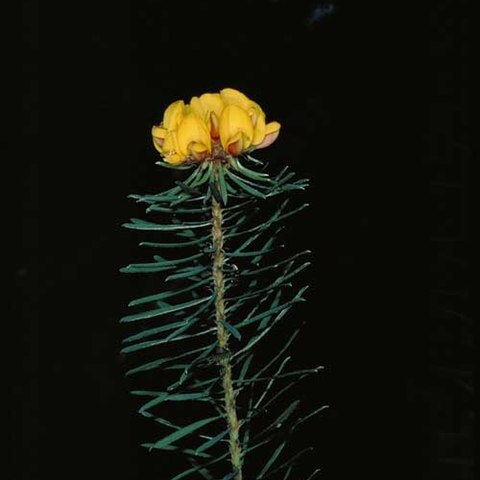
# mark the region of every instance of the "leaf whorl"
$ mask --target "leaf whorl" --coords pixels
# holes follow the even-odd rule
[[[240,440],[247,479],[293,478],[295,464],[310,448],[284,458],[284,448],[289,438],[304,421],[323,410],[325,406],[307,414],[299,414],[299,400],[287,400],[293,388],[302,378],[320,371],[321,367],[288,370],[288,350],[301,328],[294,322],[277,350],[269,348],[270,358],[262,347],[275,333],[287,313],[295,304],[304,300],[305,287],[296,286],[296,276],[308,266],[307,251],[292,254],[282,253],[278,238],[287,219],[305,208],[306,204],[291,206],[292,192],[304,190],[309,182],[298,179],[286,168],[273,177],[265,173],[258,160],[245,156],[213,168],[212,162],[194,166],[189,176],[169,190],[156,194],[130,196],[146,206],[152,220],[132,219],[124,227],[145,232],[151,237],[139,245],[154,252],[152,260],[146,263],[133,263],[120,270],[127,274],[152,274],[156,284],[163,278],[163,288],[130,302],[133,312],[121,319],[128,327],[128,335],[124,338],[122,352],[128,354],[130,365],[126,373],[133,384],[165,382],[160,390],[132,390],[132,394],[143,398],[139,413],[154,421],[162,437],[142,445],[148,449],[180,452],[192,465],[172,478],[235,479],[236,473],[228,463],[229,454],[219,366],[227,359],[233,370],[233,383],[240,422]],[[221,324],[229,338],[228,348],[220,348],[215,326],[215,276],[212,271],[213,245],[212,232],[212,201],[222,206],[224,297],[224,317]]]

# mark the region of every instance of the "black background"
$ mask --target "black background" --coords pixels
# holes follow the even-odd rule
[[[466,276],[468,123],[468,14],[466,1],[425,2],[424,6],[406,2],[336,2],[333,13],[317,18],[316,11],[331,4],[312,1],[110,1],[52,5],[25,0],[22,5],[22,127],[17,150],[21,154],[19,256],[14,278],[16,286],[13,366],[11,458],[16,479],[114,478],[118,480],[162,479],[164,457],[149,456],[140,448],[141,426],[123,379],[123,364],[118,352],[122,332],[118,323],[132,294],[131,279],[122,277],[117,270],[137,255],[136,238],[119,227],[123,221],[142,212],[125,196],[162,189],[170,181],[169,173],[153,165],[157,158],[150,140],[150,130],[170,101],[230,86],[243,90],[283,125],[280,139],[260,156],[274,163],[288,164],[312,183],[305,197],[311,206],[288,230],[284,241],[314,251],[313,266],[304,277],[311,286],[309,301],[296,310],[308,320],[295,353],[299,362],[324,363],[327,372],[304,389],[307,400],[332,406],[306,433],[317,450],[311,462],[322,466],[324,478],[331,480],[359,477],[374,479],[472,479],[471,324],[467,315]]]

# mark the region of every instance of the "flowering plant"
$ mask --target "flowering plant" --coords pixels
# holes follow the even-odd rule
[[[299,399],[288,399],[292,387],[303,378],[320,371],[321,367],[287,370],[288,350],[300,329],[297,325],[274,350],[274,356],[265,359],[262,349],[293,306],[303,300],[307,287],[296,286],[296,277],[310,264],[305,260],[308,250],[283,257],[277,240],[286,219],[304,209],[306,204],[290,206],[294,194],[307,186],[307,180],[298,179],[286,166],[273,176],[266,172],[266,165],[251,156],[252,151],[266,147],[277,139],[280,129],[279,122],[267,123],[265,113],[259,105],[237,90],[227,88],[218,93],[208,93],[192,98],[188,105],[181,100],[173,103],[166,109],[161,123],[152,128],[153,144],[162,157],[158,165],[179,170],[192,170],[189,176],[168,190],[156,194],[132,195],[134,199],[147,205],[147,213],[156,217],[153,221],[134,218],[124,226],[154,236],[140,245],[163,254],[154,254],[151,262],[130,264],[121,270],[126,273],[162,276],[165,286],[159,291],[134,300],[128,305],[135,310],[121,320],[133,329],[124,340],[122,352],[130,354],[133,364],[126,375],[141,377],[146,382],[158,382],[158,371],[162,371],[164,389],[133,389],[131,393],[144,399],[138,412],[153,420],[161,431],[161,437],[142,444],[150,450],[161,450],[182,455],[191,464],[172,479],[195,478],[232,480],[273,478],[296,479],[295,467],[307,448],[285,459],[281,455],[287,443],[304,421],[323,410],[325,406],[303,415],[299,414]],[[173,405],[188,405],[188,421],[179,422],[169,416]],[[175,257],[167,252],[183,252]]]

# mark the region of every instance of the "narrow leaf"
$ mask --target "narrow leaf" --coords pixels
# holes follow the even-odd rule
[[[277,459],[284,448],[287,442],[286,440],[280,444],[266,463],[257,478],[259,479],[263,478],[263,477],[271,467],[276,460]]]
[[[140,372],[147,371],[160,367],[162,365],[167,364],[173,361],[190,356],[199,352],[202,352],[212,347],[211,346],[207,346],[196,349],[182,353],[182,354],[170,357],[160,358],[156,360],[140,365],[127,371],[125,375],[132,375]]]
[[[226,206],[228,201],[228,196],[226,182],[224,172],[224,166],[222,165],[221,164],[217,171],[218,173],[218,183],[220,195],[222,202],[223,206]]]
[[[193,278],[199,274],[209,269],[211,267],[207,266],[197,266],[199,267],[195,267],[189,268],[179,271],[179,273],[173,274],[168,276],[165,280],[166,282],[169,281],[181,279],[186,278]]]
[[[229,430],[227,429],[209,440],[198,447],[195,451],[198,452],[202,452],[209,449],[210,448],[219,442],[228,434]]]
[[[193,229],[206,227],[211,225],[211,221],[195,222],[172,224],[158,224],[150,222],[141,221],[137,221],[137,219],[132,219],[132,222],[123,224],[124,227],[126,228],[138,230],[157,231],[173,231],[187,229]]]
[[[236,339],[240,341],[242,337],[240,333],[236,327],[231,324],[225,321],[222,322],[222,323],[227,329]]]
[[[167,307],[151,310],[144,312],[126,316],[121,319],[121,322],[126,322],[124,323],[135,321],[147,319],[171,313],[188,308],[192,307],[199,304],[209,301],[213,297],[207,297]]]
[[[130,307],[139,305],[169,298],[173,296],[191,291],[196,289],[211,282],[211,278],[207,278],[181,289],[172,290],[160,293],[139,298],[132,301],[127,305]]]
[[[246,192],[256,197],[260,198],[265,199],[265,194],[249,185],[231,172],[227,170],[226,173],[229,178],[241,188]]]
[[[150,447],[150,449],[161,449],[187,436],[201,428],[221,418],[220,416],[211,417],[194,422],[170,434],[154,443]]]

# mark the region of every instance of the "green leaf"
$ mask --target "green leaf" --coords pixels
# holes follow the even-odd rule
[[[270,308],[275,308],[279,305],[281,296],[282,294],[282,290],[283,289],[279,288],[270,306]],[[259,330],[262,330],[267,327],[270,322],[272,319],[272,315],[270,315],[262,319],[258,327]]]
[[[194,230],[186,229],[185,230],[174,232],[175,235],[182,238],[195,238],[195,234]]]
[[[208,212],[211,208],[204,206],[205,207],[191,208],[168,207],[156,204],[153,204],[146,209],[147,213],[152,211],[166,213],[175,214],[173,215],[182,214],[187,214],[204,213]]]
[[[255,416],[267,411],[270,406],[274,404],[275,401],[281,397],[287,392],[301,381],[306,375],[300,376],[289,382],[275,393],[263,406],[262,408],[257,411]]]
[[[262,231],[248,238],[235,250],[234,249],[234,253],[240,252],[242,251],[248,246],[252,243],[264,232]]]
[[[240,333],[236,327],[231,324],[225,321],[222,321],[222,323],[226,328],[236,339],[240,341],[242,337]]]
[[[252,377],[255,378],[259,377],[271,368],[284,354],[286,352],[297,336],[300,330],[301,329],[296,329],[290,337],[285,344],[275,356],[263,367]]]
[[[184,269],[178,271],[178,273],[167,276],[165,280],[166,282],[185,278],[190,278],[195,279],[195,278],[198,274],[203,272],[209,269],[211,267],[209,266],[194,266],[196,267],[191,267]]]
[[[171,342],[184,340],[198,337],[209,334],[216,329],[213,327],[202,331],[183,335],[173,336],[172,334],[165,338],[142,342],[133,344],[122,348],[121,353],[129,353],[145,349],[154,347]],[[195,321],[199,320],[196,317]]]
[[[287,442],[287,440],[285,440],[278,446],[264,466],[261,471],[257,478],[260,479],[264,477],[264,476],[279,456],[284,448]]]
[[[257,265],[262,259],[265,255],[265,254],[270,252],[274,249],[271,248],[279,232],[284,227],[281,227],[276,229],[276,230],[264,244],[258,253],[256,257],[252,259],[252,264],[253,264]],[[283,247],[283,245],[280,246]]]
[[[279,285],[285,282],[291,278],[297,275],[298,273],[306,268],[311,265],[311,262],[305,262],[293,271],[282,277],[278,279],[275,283],[275,285]]]
[[[240,173],[248,177],[249,178],[270,183],[272,182],[271,178],[265,173],[256,171],[249,169],[242,164],[237,158],[232,163],[235,169]]]
[[[259,165],[263,166],[264,164],[263,162],[257,159],[256,159],[250,155],[249,154],[245,154],[245,158],[246,158],[251,162],[257,165]]]
[[[223,165],[219,165],[221,166],[217,169],[218,175],[218,183],[219,191],[222,203],[225,207],[227,205],[228,199],[227,187],[226,184],[224,171],[225,167]]]
[[[316,476],[317,476],[318,473],[320,473],[321,469],[317,469],[305,480],[311,480]]]
[[[236,352],[232,357],[233,358],[234,358],[250,349],[257,343],[269,332],[270,328],[266,328],[268,329],[263,330],[260,334],[254,335],[243,348]]]
[[[169,224],[163,225],[136,219],[131,219],[131,223],[126,223],[122,225],[126,228],[138,230],[161,231],[173,231],[187,229],[192,229],[203,228],[212,225],[211,220],[199,222],[188,222],[176,224]]]
[[[185,321],[185,325],[169,335],[166,340],[169,341],[179,337],[179,336],[193,325],[203,318],[202,313],[215,301],[213,296],[210,301],[197,310],[194,315],[190,316],[188,320]]]
[[[139,408],[139,413],[142,413],[156,406],[165,401],[182,401],[205,400],[209,395],[205,392],[190,393],[170,394],[167,392],[158,392],[155,398],[146,403]],[[139,390],[138,394],[144,394],[146,393]],[[132,394],[137,394],[133,390]]]
[[[251,270],[244,270],[239,273],[240,276],[248,276],[257,275],[264,272],[272,270],[289,263],[298,258],[307,254],[309,254],[312,252],[310,250],[306,250],[293,255],[288,258],[271,265]]]
[[[276,379],[283,369],[286,364],[291,358],[292,357],[286,357],[281,363],[279,367],[273,376],[269,381],[267,385],[263,390],[261,395],[257,401],[254,405],[254,409],[257,409],[268,393]]]
[[[214,416],[216,417],[211,417],[194,422],[178,430],[150,445],[149,446],[150,450],[155,449],[160,449],[164,448],[185,437],[191,434],[201,428],[221,418],[221,416]]]
[[[302,375],[316,373],[320,372],[324,368],[322,365],[317,367],[313,368],[302,369],[289,372],[275,376],[259,377],[255,378],[251,378],[242,380],[242,383],[253,383],[269,381],[273,378],[278,379],[287,378],[293,376],[297,377]],[[233,383],[237,383],[239,381],[235,379]]]
[[[284,477],[283,476],[283,480],[287,480],[291,477],[292,469],[293,471],[293,466],[290,466],[287,471]]]
[[[165,258],[158,256],[160,255],[155,255],[154,258],[157,263],[161,265],[166,265],[170,266],[173,265],[177,265],[189,262],[199,258],[203,256],[205,254],[201,253],[197,253],[188,257],[177,259],[163,259]]]
[[[294,177],[295,177],[295,173],[291,172],[287,174],[280,178],[275,179],[275,187],[273,188],[279,189],[277,188],[287,183],[288,181]]]
[[[247,221],[251,215],[250,211],[248,215],[245,211],[241,210],[229,214],[224,216],[223,221],[223,225],[225,230],[229,230],[233,229],[234,230]],[[253,211],[257,211],[254,208]],[[234,225],[230,225],[231,222]]]
[[[246,359],[243,365],[240,373],[238,378],[238,382],[240,382],[244,379],[246,375],[250,365],[253,358],[253,354],[250,354]]]
[[[154,417],[152,414],[152,418],[154,418],[155,422],[159,423],[160,424],[174,429],[177,430],[181,429],[181,427],[163,418],[159,417]]]
[[[172,445],[165,447],[161,450],[170,451],[178,451],[188,456],[192,456],[201,458],[208,459],[212,458],[212,455],[205,453],[199,452],[201,453],[196,453],[196,451],[192,449],[186,448],[180,448],[176,446]],[[152,444],[145,444],[141,446],[145,447],[143,448],[150,448]]]
[[[262,313],[255,315],[248,319],[242,321],[237,324],[237,328],[240,328],[258,321],[263,319],[273,314],[283,310],[297,302],[301,301],[301,297],[294,297],[294,298],[275,307],[270,308]]]
[[[163,258],[158,255],[154,255],[155,262],[147,263],[130,264],[126,267],[122,268],[120,271],[124,273],[142,273],[164,271],[170,270],[176,266],[193,261],[204,256],[204,253],[198,253],[188,257],[172,260],[168,260]]]
[[[178,180],[175,182],[187,195],[192,196],[200,196],[201,194],[201,192],[184,183]]]
[[[296,427],[300,425],[303,423],[319,413],[329,408],[329,405],[324,405],[316,409],[307,415],[298,419],[297,419],[292,428],[293,429],[298,428]]]
[[[287,407],[278,417],[259,433],[257,434],[256,438],[260,437],[270,430],[279,428],[290,418],[293,413],[298,407],[300,403],[300,400],[295,400],[290,403]]]
[[[274,293],[273,289],[268,290],[266,295],[264,295],[264,292],[258,292],[254,294],[250,295],[241,295],[237,297],[227,298],[226,300],[227,302],[236,301],[236,302],[230,305],[226,310],[227,312],[234,311],[245,304],[245,300],[248,300],[252,298],[258,298],[258,296],[261,296],[260,301],[256,302],[251,311],[247,315],[244,319],[245,322],[250,319],[259,309],[270,297]],[[282,290],[279,290],[276,295],[280,295]],[[270,308],[277,305],[271,304]],[[236,300],[239,299],[239,301]]]
[[[229,258],[240,257],[256,257],[272,251],[276,249],[272,248],[266,248],[268,249],[263,248],[263,249],[258,251],[242,252],[236,252],[228,253],[225,255]],[[254,258],[251,263],[257,263]]]
[[[208,235],[191,241],[181,242],[168,243],[148,242],[142,242],[138,245],[142,246],[154,248],[169,248],[167,249],[176,248],[181,248],[198,245],[205,244],[210,239],[210,235]]]
[[[207,450],[221,441],[229,432],[229,430],[227,429],[209,440],[201,445],[197,448],[194,450],[197,452],[202,452],[206,450]]]
[[[248,447],[250,439],[251,428],[252,424],[251,419],[255,414],[253,410],[253,400],[252,389],[250,389],[250,395],[248,407],[247,412],[247,416],[242,427],[243,427],[244,433],[242,441],[242,449],[246,452],[248,451]]]
[[[212,177],[210,180],[209,187],[209,191],[217,203],[222,204],[222,199],[220,191],[218,186],[215,180],[216,179]]]
[[[241,231],[235,231],[227,233],[224,236],[225,239],[237,237],[245,235],[252,233],[261,232],[267,230],[272,224],[277,222],[281,212],[286,204],[289,203],[287,199],[279,208],[268,220],[264,221],[260,224],[245,230]],[[249,212],[249,220],[255,212]]]
[[[263,296],[266,292],[267,296],[271,295],[273,291],[280,287],[285,286],[292,286],[285,281],[288,274],[293,264],[291,261],[285,268],[283,272],[276,277],[271,283],[261,287],[262,288],[257,287],[253,289],[253,293],[247,293],[235,296],[236,297],[227,297],[226,300],[228,302],[242,300],[247,300]]]
[[[121,322],[126,322],[124,323],[135,321],[147,319],[171,313],[198,305],[205,302],[209,301],[213,297],[206,297],[204,298],[198,299],[168,307],[160,308],[143,312],[126,316],[121,319]]]
[[[286,468],[289,468],[283,480],[289,479],[289,473],[297,462],[299,458],[300,458],[307,453],[312,451],[313,449],[312,447],[308,447],[298,452],[279,466],[267,474],[265,478],[269,478],[275,475]]]
[[[280,216],[276,219],[276,222],[284,220],[287,218],[296,214],[308,207],[310,206],[308,205],[310,204],[306,203],[297,208],[290,211]]]
[[[211,283],[213,281],[209,278],[207,278],[181,289],[171,290],[152,295],[147,296],[136,299],[130,302],[128,305],[130,307],[165,299],[180,294],[195,290],[200,287]]]
[[[160,358],[138,366],[127,371],[126,374],[127,376],[135,374],[141,372],[147,371],[158,368],[162,365],[170,363],[176,360],[184,358],[197,353],[202,352],[206,350],[211,348],[213,349],[215,345],[213,346],[205,346],[197,349],[191,350],[175,356],[169,357]]]
[[[168,387],[167,386],[167,391],[172,391],[182,385],[189,376],[191,371],[199,367],[210,364],[208,360],[209,360],[213,351],[217,348],[218,344],[219,343],[215,342],[204,351],[190,363],[184,368],[177,381],[176,381]],[[206,387],[211,384],[211,380],[206,380],[202,382],[196,382],[195,387],[197,389],[201,388]]]
[[[135,274],[140,273],[144,274],[151,273],[155,273],[167,271],[173,269],[174,267],[170,267],[162,266],[155,264],[151,263],[149,264],[131,264],[125,267],[122,267],[119,271],[122,273]]]
[[[175,207],[178,205],[188,206],[192,204],[200,203],[200,202],[204,203],[205,196],[203,194],[198,196],[192,196],[185,193],[182,190],[181,193],[175,196],[170,198],[169,205],[171,207]]]
[[[225,171],[227,172],[225,172],[230,179],[246,192],[258,198],[265,199],[265,194],[253,187],[249,185],[234,174],[228,170]]]
[[[164,343],[183,332],[184,331],[192,325],[198,321],[200,316],[213,302],[214,297],[212,297],[210,301],[204,304],[180,321],[173,322],[159,327],[155,327],[142,330],[138,333],[124,339],[122,343],[127,343],[143,339],[144,338],[155,335],[162,332],[175,329],[174,334],[171,334],[166,338]],[[183,309],[173,315],[179,315],[183,314]]]
[[[160,333],[171,330],[176,329],[185,325],[185,320],[180,320],[182,321],[173,322],[157,327],[150,329],[143,330],[136,334],[129,336],[122,340],[122,343],[130,343]]]
[[[190,185],[192,187],[197,187],[209,181],[213,173],[213,165],[210,161],[206,167],[203,166],[206,164],[202,164],[200,168],[203,168],[203,172],[200,173],[196,179],[194,179]]]
[[[188,170],[192,168],[192,165],[186,164],[175,165],[165,162],[162,161],[158,161],[154,163],[164,168],[176,170]]]

